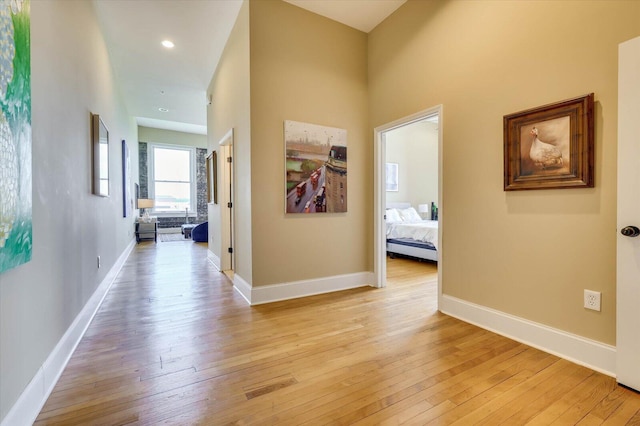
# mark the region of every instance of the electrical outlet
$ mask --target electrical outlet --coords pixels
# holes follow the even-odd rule
[[[97,256],[97,264],[98,270],[101,266],[101,257],[99,256]]]
[[[599,292],[584,289],[584,308],[585,308],[597,311],[601,311],[601,293]]]

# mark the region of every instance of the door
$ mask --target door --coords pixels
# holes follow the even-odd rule
[[[234,270],[234,213],[233,207],[234,207],[233,178],[233,172],[234,168],[233,161],[233,154],[232,145],[225,146],[227,155],[226,159],[227,171],[226,170],[228,182],[226,190],[228,194],[228,199],[229,201],[227,205],[229,226],[227,232],[228,232],[229,248],[228,247],[230,270]]]
[[[640,86],[640,37],[619,45],[618,139],[617,254],[617,381],[624,385],[640,391],[640,339],[637,334],[640,329],[640,237],[636,236],[633,227],[640,227],[640,160]]]
[[[220,182],[221,194],[220,218],[221,248],[221,254],[220,258],[221,262],[220,269],[223,271],[234,271],[234,258],[233,254],[234,242],[234,203],[233,181],[234,177],[233,150],[233,128],[222,138],[219,144],[221,149],[221,178]]]

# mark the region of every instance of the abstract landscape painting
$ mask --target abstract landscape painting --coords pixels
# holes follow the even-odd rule
[[[28,0],[0,0],[0,273],[32,260],[32,191],[31,102],[30,35],[30,4]]]

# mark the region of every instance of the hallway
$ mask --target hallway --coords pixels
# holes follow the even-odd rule
[[[435,265],[399,259],[389,260],[389,287],[382,289],[364,288],[249,308],[224,275],[216,271],[206,259],[206,245],[189,241],[138,244],[111,289],[35,424],[111,425],[120,424],[299,424],[306,423],[371,424],[392,423],[428,424],[525,423],[548,424],[555,420],[563,424],[623,424],[640,420],[640,396],[617,386],[613,379],[436,312]]]

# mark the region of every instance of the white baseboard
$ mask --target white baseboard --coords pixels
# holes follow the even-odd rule
[[[616,364],[616,348],[612,346],[531,321],[447,295],[443,295],[441,300],[440,309],[443,313],[520,342],[615,378]]]
[[[233,278],[234,289],[251,305],[251,293],[252,289],[251,285],[235,272]]]
[[[253,287],[237,275],[234,278],[234,287],[251,305],[255,305],[310,296],[355,288],[374,285],[375,283],[375,275],[371,272],[362,272],[358,273],[326,277],[257,287]]]
[[[207,253],[207,257],[208,259],[218,271],[221,271],[221,261],[219,257],[214,253],[210,250],[208,248]]]
[[[117,260],[78,315],[49,355],[1,423],[0,426],[13,426],[32,425],[46,401],[93,318],[126,260],[135,246],[135,240],[132,240]]]

